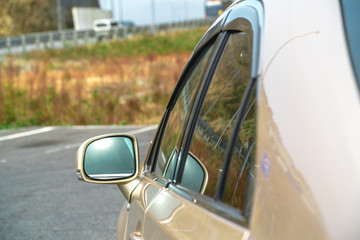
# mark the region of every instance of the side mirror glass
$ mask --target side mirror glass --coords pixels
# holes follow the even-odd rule
[[[112,179],[121,179],[126,178],[132,176],[135,172],[135,161],[134,152],[131,139],[124,137],[107,137],[94,141],[88,145],[85,151],[84,164],[84,168],[85,174],[92,178],[97,180]]]
[[[138,156],[137,143],[134,137],[121,134],[123,135],[107,135],[94,138],[83,143],[80,147],[77,154],[78,172],[80,172],[83,180],[90,182],[125,182],[120,180],[124,180],[128,181],[133,179],[138,174]]]

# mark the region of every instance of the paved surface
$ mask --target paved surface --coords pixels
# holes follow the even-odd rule
[[[122,127],[100,126],[96,127],[66,127],[30,128],[8,131],[0,131],[0,240],[48,239],[74,239],[78,240],[105,239],[116,239],[116,222],[121,208],[125,200],[116,185],[92,184],[78,181],[75,172],[75,154],[79,145],[88,138],[98,135],[109,133],[122,132],[132,133],[139,139],[140,159],[143,159],[155,131],[155,127]]]

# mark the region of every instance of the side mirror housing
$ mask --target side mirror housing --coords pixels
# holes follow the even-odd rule
[[[124,183],[122,184],[128,183],[137,178],[139,173],[139,153],[137,140],[134,136],[127,134],[111,134],[107,135],[102,135],[87,140],[80,146],[76,155],[76,166],[78,178],[86,182],[97,183],[110,183],[114,184]]]

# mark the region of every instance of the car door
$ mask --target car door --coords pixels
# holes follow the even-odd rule
[[[215,38],[201,51],[190,61],[181,78],[185,80],[180,80],[170,101],[154,140],[153,146],[149,153],[148,162],[157,154],[156,166],[153,171],[145,170],[140,184],[134,192],[132,199],[131,205],[128,205],[128,222],[125,236],[134,239],[143,237],[144,225],[145,225],[143,217],[151,204],[161,191],[173,178],[170,174],[170,168],[167,160],[171,158],[175,159],[177,155],[177,150],[181,145],[183,134],[183,130],[189,117],[190,113],[203,78],[202,78],[214,49]],[[167,171],[165,174],[165,167]]]
[[[249,237],[252,208],[252,197],[254,189],[255,169],[256,96],[258,43],[260,31],[254,22],[259,23],[257,15],[261,9],[261,4],[255,4],[255,7],[248,4],[240,5],[231,8],[214,25],[198,45],[185,69],[171,98],[148,155],[141,182],[133,194],[131,205],[128,209],[128,222],[126,235],[131,239],[221,239],[225,237],[245,239]]]

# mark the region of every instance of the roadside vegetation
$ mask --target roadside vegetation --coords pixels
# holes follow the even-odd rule
[[[32,53],[22,57],[16,56],[8,56],[5,62],[0,63],[0,124],[2,129],[38,125],[77,125],[100,124],[149,124],[158,123],[173,89],[190,54],[207,28],[202,28],[152,36],[151,35],[133,38],[127,40],[59,50],[49,50]]]

